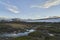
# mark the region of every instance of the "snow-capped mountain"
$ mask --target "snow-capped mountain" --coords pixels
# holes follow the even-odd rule
[[[60,22],[60,17],[51,17],[49,18],[39,19],[33,20],[29,20],[25,22]]]
[[[10,18],[0,18],[0,22],[1,20],[9,22],[11,21],[15,21],[26,22],[60,22],[60,17],[54,17],[56,16],[47,18],[39,19],[26,19],[14,18],[8,19]]]
[[[1,17],[0,15],[0,22],[8,22],[12,21],[11,18],[5,16]]]

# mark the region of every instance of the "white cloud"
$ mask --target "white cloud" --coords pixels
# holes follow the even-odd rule
[[[17,6],[16,6],[9,4],[5,3],[0,1],[1,4],[5,5],[6,9],[10,11],[11,12],[16,13],[20,13],[20,11]]]
[[[0,18],[8,18],[10,17],[4,16],[0,16]]]
[[[49,0],[45,2],[41,5],[34,5],[30,7],[32,8],[34,7],[39,8],[49,8],[55,6],[60,5],[60,0]]]
[[[41,18],[40,15],[34,15],[36,16],[31,16],[27,18],[29,19],[40,19]]]
[[[7,9],[12,12],[15,13],[20,13],[20,12],[16,6],[8,6]]]

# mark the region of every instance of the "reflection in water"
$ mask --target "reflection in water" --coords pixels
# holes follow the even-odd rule
[[[29,30],[26,30],[29,32],[20,33],[14,34],[16,33],[11,33],[9,34],[7,33],[0,35],[0,37],[15,37],[26,36],[30,33],[36,31],[33,29]]]

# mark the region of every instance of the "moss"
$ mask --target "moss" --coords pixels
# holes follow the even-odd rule
[[[23,37],[15,38],[15,40],[37,40],[37,39],[30,36],[25,36]]]

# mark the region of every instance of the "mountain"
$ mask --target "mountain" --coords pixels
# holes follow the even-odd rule
[[[1,18],[0,16],[0,21],[2,21],[3,23],[3,21],[7,22],[14,21],[26,22],[60,22],[60,17],[54,16],[55,17],[51,17],[40,19],[26,19],[14,18],[8,19],[10,18]]]
[[[60,17],[53,16],[55,17],[52,17],[41,19],[29,20],[25,22],[60,22]]]

